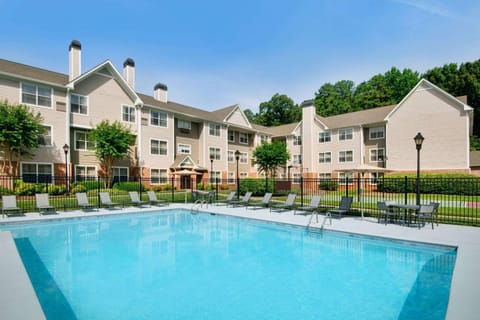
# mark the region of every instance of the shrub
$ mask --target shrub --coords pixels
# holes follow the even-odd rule
[[[164,190],[164,186],[162,185],[153,185],[149,188],[152,190],[156,192],[159,192]]]
[[[66,187],[63,185],[50,185],[49,184],[48,189],[46,185],[42,187],[42,192],[44,193],[48,192],[49,195],[56,195],[65,194],[66,192]]]
[[[8,188],[7,188],[0,186],[0,195],[10,195],[14,194],[14,191]]]
[[[165,184],[163,188],[163,191],[171,191],[173,188],[174,187],[170,184]]]
[[[99,187],[100,182],[96,181],[77,181],[72,184],[72,190],[79,188],[79,190],[85,190],[83,191],[77,191],[79,192],[83,192],[94,189],[98,189]]]
[[[319,182],[319,188],[320,190],[333,191],[337,191],[339,186],[337,181],[333,180],[324,180]]]
[[[112,189],[120,190],[125,191],[140,191],[144,192],[146,189],[144,185],[139,183],[140,182],[118,182],[113,185]]]
[[[243,194],[249,191],[253,193],[254,196],[261,196],[265,194],[267,192],[265,186],[265,179],[242,179],[244,180],[240,180],[240,193]],[[274,182],[272,180],[268,180],[268,192],[273,192],[273,186]]]
[[[19,180],[15,181],[15,194],[18,195],[33,195],[36,193],[40,193],[42,192],[43,184],[39,184],[23,182],[23,180]]]
[[[80,185],[74,186],[72,184],[72,187],[71,192],[75,194],[75,193],[84,192],[88,191],[86,187],[84,185]]]
[[[452,194],[475,195],[480,195],[480,177],[466,174],[436,174],[429,173],[420,175],[420,187],[421,193],[428,194]],[[377,184],[377,191],[395,193],[416,193],[416,174],[391,174],[386,176],[382,179],[378,179]]]
[[[205,186],[202,182],[198,183],[197,182],[196,189],[199,190],[204,190]]]

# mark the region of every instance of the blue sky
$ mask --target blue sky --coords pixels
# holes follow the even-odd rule
[[[208,110],[213,110],[237,103],[256,112],[260,102],[267,101],[276,93],[287,94],[297,103],[310,98],[325,83],[351,79],[357,84],[393,67],[409,68],[422,72],[445,63],[473,61],[480,58],[480,0],[355,0],[235,1],[184,0],[156,1],[144,0],[128,1],[120,0],[46,1],[0,0],[2,23],[0,58],[6,59],[64,73],[68,73],[68,46],[73,38],[82,42],[82,68],[83,72],[108,59],[122,72],[122,64],[127,57],[133,58],[136,64],[136,91],[151,95],[155,84],[160,82],[168,85],[170,100]]]

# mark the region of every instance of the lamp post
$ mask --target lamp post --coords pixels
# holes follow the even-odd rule
[[[416,188],[416,205],[420,205],[420,152],[424,138],[420,132],[418,132],[414,139],[417,151],[417,169]]]
[[[213,167],[214,155],[212,154],[210,154],[211,169],[210,172],[210,183],[213,184]]]
[[[240,185],[239,182],[239,162],[240,154],[241,154],[239,150],[237,150],[235,151],[236,167],[236,171],[237,189],[237,200],[239,200]]]
[[[68,176],[68,159],[69,145],[67,144],[66,143],[63,147],[64,152],[65,156],[65,180],[66,192],[68,195],[69,191]]]

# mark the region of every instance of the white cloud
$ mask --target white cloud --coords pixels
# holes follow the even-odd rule
[[[454,19],[458,19],[459,17],[450,11],[446,8],[439,5],[438,1],[431,2],[427,1],[413,0],[392,0],[395,2],[409,6],[431,14],[448,18]]]

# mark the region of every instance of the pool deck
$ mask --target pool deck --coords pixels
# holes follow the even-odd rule
[[[450,320],[457,319],[479,319],[480,305],[477,300],[480,295],[480,278],[477,274],[477,270],[480,263],[480,228],[440,224],[432,230],[430,224],[422,228],[404,226],[392,224],[377,223],[377,219],[354,217],[343,217],[339,219],[333,218],[330,226],[328,220],[324,221],[326,216],[319,215],[317,224],[314,217],[309,227],[331,230],[426,243],[437,244],[457,247],[457,258],[452,280],[449,303],[446,318]],[[45,319],[44,315],[9,232],[0,232],[0,284],[0,319],[21,320],[33,320]],[[297,225],[306,227],[311,219],[311,215],[294,215],[293,211],[271,212],[267,209],[247,210],[243,207],[212,206],[199,208],[199,211]],[[40,215],[36,213],[29,213],[25,216],[4,218],[0,216],[0,224],[7,223],[37,221],[53,219],[78,218],[92,216],[154,211],[175,208],[185,208],[190,209],[192,205],[175,204],[160,208],[155,207],[139,209],[131,207],[120,210],[109,210],[103,209],[91,212],[75,211],[65,212],[60,211],[54,215]]]

